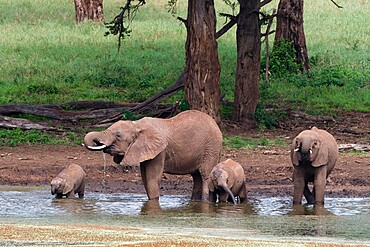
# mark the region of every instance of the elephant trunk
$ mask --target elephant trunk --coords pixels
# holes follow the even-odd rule
[[[310,145],[308,144],[310,143],[304,142],[301,145],[301,159],[304,160],[309,160],[311,153],[312,155],[312,150]]]
[[[228,193],[229,197],[231,197],[231,198],[233,202],[233,204],[236,204],[235,196],[234,195],[230,189],[229,189],[227,185],[220,185],[220,186],[224,191]]]
[[[102,133],[103,132],[90,132],[86,134],[84,138],[84,144],[86,148],[92,151],[100,151],[106,148],[109,145],[104,144],[101,137]]]

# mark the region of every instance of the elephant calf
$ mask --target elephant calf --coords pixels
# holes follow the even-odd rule
[[[334,167],[339,155],[337,143],[332,135],[326,131],[314,127],[311,129],[302,131],[293,141],[291,145],[291,160],[294,167],[294,172],[293,176],[294,184],[294,189],[293,204],[301,204],[302,196],[304,195],[308,204],[324,205],[324,193],[326,184],[326,180]],[[314,184],[312,192],[308,189],[308,182],[313,182]]]
[[[208,185],[209,189],[209,200],[212,202],[224,202],[228,201],[236,204],[236,200],[235,197],[239,198],[240,202],[246,202],[246,188],[245,175],[243,167],[238,163],[231,159],[227,159],[226,161],[220,163],[213,168],[211,172]]]
[[[79,198],[83,198],[84,196],[85,184],[86,174],[84,170],[80,166],[76,164],[71,164],[61,172],[54,178],[52,179],[51,184],[51,194],[56,196],[56,198],[62,198],[64,195],[68,198],[74,198],[76,193],[78,193]]]

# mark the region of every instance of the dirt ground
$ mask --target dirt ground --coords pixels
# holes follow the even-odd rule
[[[286,119],[280,123],[280,127],[272,130],[267,130],[262,134],[257,130],[245,130],[236,124],[226,123],[223,133],[231,135],[235,134],[252,137],[274,138],[279,137],[286,139],[286,145],[275,147],[259,147],[252,149],[231,150],[224,147],[221,160],[231,158],[241,163],[245,170],[247,184],[248,196],[291,196],[293,191],[292,176],[292,167],[289,156],[289,144],[299,132],[313,126],[325,129],[333,134],[339,144],[353,143],[370,145],[370,113],[362,113],[349,112],[341,114],[334,122],[317,121],[313,122],[305,119],[295,118]],[[48,185],[53,177],[69,164],[74,163],[81,165],[87,174],[86,196],[89,192],[124,193],[145,193],[138,167],[115,166],[111,157],[107,155],[105,163],[101,152],[91,152],[81,146],[47,146],[23,145],[16,147],[0,146],[0,185]],[[326,196],[331,197],[364,197],[370,196],[370,152],[362,152],[344,151],[340,153],[339,159],[328,181]],[[190,195],[192,188],[192,178],[188,176],[181,176],[164,174],[161,185],[161,194],[173,194]]]

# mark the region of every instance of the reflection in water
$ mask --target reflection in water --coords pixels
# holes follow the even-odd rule
[[[370,236],[370,198],[327,198],[324,208],[310,205],[292,206],[291,198],[267,197],[249,198],[249,203],[235,205],[228,203],[222,203],[192,202],[188,196],[161,196],[160,201],[148,201],[146,195],[136,194],[109,194],[87,193],[84,199],[54,199],[50,194],[49,190],[24,190],[14,191],[8,190],[0,190],[0,221],[24,223],[28,220],[53,224],[94,224],[138,227],[173,228],[182,231],[187,231],[204,232],[213,229],[227,229],[226,234],[239,234],[244,235],[248,232],[261,235],[286,236],[306,236],[368,240]]]
[[[293,205],[292,207],[292,211],[288,214],[291,215],[308,215],[325,216],[332,215],[332,213],[327,209],[323,206],[319,205]]]
[[[73,199],[55,199],[55,198],[51,200],[51,206],[55,207],[58,211],[70,213],[79,213],[88,214],[95,213],[99,211],[99,209],[96,203],[96,200]]]
[[[166,204],[170,204],[169,198],[165,199],[165,204],[161,199],[161,202],[157,201],[148,201],[144,202],[140,212],[143,215],[155,215],[168,214],[180,216],[187,215],[200,214],[210,216],[220,215],[229,216],[237,216],[256,215],[255,211],[251,205],[246,204],[242,204],[236,205],[229,203],[220,203],[216,204],[214,203],[190,201],[186,198],[186,203],[183,203],[174,207],[166,207]]]

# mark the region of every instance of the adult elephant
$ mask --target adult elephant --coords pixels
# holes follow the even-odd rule
[[[191,174],[194,182],[192,196],[192,200],[208,200],[208,187],[207,180],[212,169],[219,161],[222,144],[222,134],[216,122],[208,115],[199,111],[193,110],[189,110],[181,113],[174,117],[167,119],[163,119],[147,117],[141,119],[137,121],[118,121],[104,131],[100,132],[91,132],[86,135],[84,139],[85,146],[90,150],[94,151],[101,150],[114,156],[113,161],[118,164],[122,162],[126,165],[135,165],[140,164],[141,175],[149,200],[159,200],[160,183],[163,172],[171,174]]]

